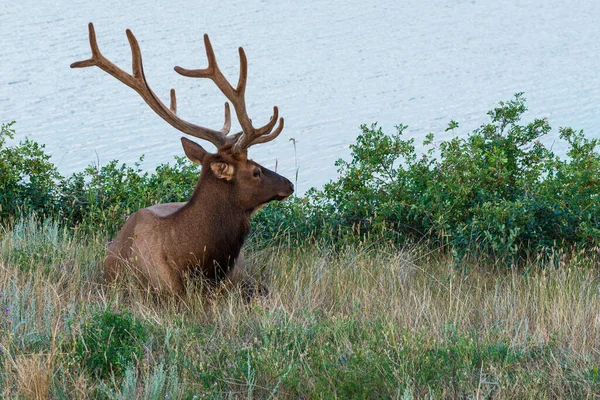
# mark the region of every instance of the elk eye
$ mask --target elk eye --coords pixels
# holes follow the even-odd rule
[[[256,177],[260,176],[260,169],[256,168],[253,173],[253,176]]]

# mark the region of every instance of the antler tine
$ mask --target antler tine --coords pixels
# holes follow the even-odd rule
[[[171,99],[170,103],[170,107],[165,106],[152,90],[146,80],[144,73],[141,53],[139,45],[133,33],[128,29],[126,31],[132,54],[132,74],[125,72],[103,56],[99,49],[97,42],[93,24],[89,23],[88,27],[89,31],[89,39],[92,52],[92,58],[71,64],[71,68],[80,68],[92,66],[96,66],[109,74],[136,91],[149,106],[158,115],[171,125],[182,132],[210,142],[219,147],[227,143],[225,135],[223,132],[210,129],[191,123],[180,118],[176,115],[177,105],[175,91],[171,88],[170,95]],[[224,129],[227,125],[227,120],[224,127]]]
[[[270,141],[276,138],[281,132],[284,126],[284,119],[279,117],[279,124],[276,130],[272,132],[273,129],[278,121],[278,107],[274,106],[272,117],[268,123],[259,129],[255,129],[253,135],[242,135],[239,140],[235,143],[234,152],[240,151],[253,145]]]
[[[225,120],[224,125],[221,131],[224,135],[228,134],[231,128],[231,118],[230,107],[228,102],[225,102]]]
[[[206,33],[204,36],[204,40],[208,64],[207,68],[201,69],[187,69],[177,66],[174,67],[175,71],[181,75],[194,78],[206,78],[211,79],[229,100],[231,101],[235,108],[240,99],[236,89],[234,89],[224,76],[218,66],[213,48],[209,37]],[[243,100],[243,91],[242,93],[242,102]]]
[[[92,57],[88,59],[72,63],[70,66],[72,68],[82,68],[96,65],[98,56],[101,54],[97,45],[97,42],[93,25],[92,23],[89,23],[88,27],[90,47],[92,52]]]
[[[240,46],[238,49],[240,60],[240,74],[236,91],[243,97],[245,96],[245,92],[247,80],[247,75],[248,71],[247,64],[247,58],[244,49]]]
[[[144,80],[144,76],[142,60],[141,52],[138,41],[133,34],[130,29],[126,29],[126,33],[130,46],[132,54],[132,69],[133,77],[139,80]]]
[[[248,66],[246,54],[243,48],[239,46],[240,72],[237,87],[234,89],[224,76],[218,66],[213,48],[208,35],[204,34],[204,38],[205,48],[209,65],[203,69],[187,69],[177,66],[175,67],[175,71],[183,76],[197,78],[207,78],[212,80],[226,97],[233,105],[239,122],[242,128],[241,132],[227,138],[227,143],[234,143],[233,152],[242,152],[246,151],[248,147],[254,144],[266,142],[272,140],[280,134],[283,127],[283,119],[279,119],[279,125],[275,131],[271,133],[278,120],[278,109],[274,106],[274,113],[269,122],[261,128],[254,128],[252,122],[247,113],[245,101],[245,92],[247,80]]]
[[[176,93],[174,89],[171,89],[170,92],[170,109],[175,115],[177,112],[177,104]]]
[[[284,118],[280,118],[279,123],[277,127],[274,131],[269,134],[265,134],[257,137],[249,146],[255,145],[256,144],[265,143],[274,140],[282,131],[284,127]]]
[[[92,52],[92,57],[86,60],[75,62],[70,65],[71,68],[82,68],[92,66],[96,66],[113,76],[123,83],[132,88],[136,89],[136,86],[134,82],[134,77],[119,68],[103,56],[98,46],[94,27],[92,23],[89,23],[88,26],[90,47]]]
[[[266,134],[272,130],[276,123],[278,119],[278,107],[274,105],[273,110],[273,114],[271,118],[267,124],[257,130],[256,134],[260,136]]]

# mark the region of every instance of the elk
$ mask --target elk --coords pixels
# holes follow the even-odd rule
[[[211,79],[232,105],[242,130],[230,136],[231,118],[229,103],[225,101],[225,121],[222,130],[215,130],[193,124],[178,117],[175,91],[171,88],[169,108],[164,104],[151,89],[145,78],[140,50],[137,40],[130,30],[126,31],[132,54],[132,74],[127,73],[103,56],[97,44],[93,23],[88,26],[92,58],[71,64],[72,68],[96,66],[137,92],[156,114],[181,132],[208,141],[217,147],[217,154],[210,153],[198,144],[184,137],[180,138],[185,154],[193,162],[202,165],[200,177],[188,202],[159,204],[139,210],[129,217],[114,240],[107,249],[104,268],[107,281],[112,282],[129,267],[146,287],[179,295],[184,292],[183,276],[199,274],[209,281],[215,283],[234,276],[244,266],[240,252],[244,241],[250,230],[250,217],[258,209],[274,200],[282,201],[293,193],[294,187],[289,180],[249,159],[246,152],[250,146],[271,141],[280,134],[284,126],[284,118],[278,118],[278,108],[274,106],[272,118],[265,126],[255,128],[247,113],[245,99],[247,72],[247,60],[243,48],[239,46],[240,68],[239,80],[235,89],[226,79],[219,68],[208,35],[203,35],[208,62],[208,68],[194,70],[175,67],[176,72],[187,77]]]

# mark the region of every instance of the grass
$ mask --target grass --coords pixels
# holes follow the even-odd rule
[[[600,395],[600,279],[596,262],[577,253],[535,260],[519,271],[498,271],[474,261],[458,269],[447,253],[422,246],[400,249],[377,242],[336,249],[315,243],[298,247],[247,247],[245,251],[253,274],[270,288],[270,296],[245,306],[238,289],[225,287],[208,298],[191,288],[183,302],[146,293],[132,281],[107,288],[102,275],[102,261],[106,238],[101,234],[82,234],[28,217],[0,231],[0,397],[148,399],[253,398],[593,398]],[[88,332],[103,332],[120,339],[127,354],[116,356],[124,365],[111,365],[109,354],[91,340]]]

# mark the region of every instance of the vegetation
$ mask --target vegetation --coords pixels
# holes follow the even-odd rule
[[[245,252],[252,274],[268,286],[270,295],[245,306],[240,289],[223,286],[207,298],[191,287],[183,301],[146,292],[132,279],[107,288],[101,272],[105,246],[129,212],[157,202],[186,200],[193,188],[200,170],[181,158],[150,173],[115,162],[90,168],[66,178],[59,175],[43,148],[30,140],[8,147],[6,140],[14,135],[14,124],[1,125],[0,144],[0,390],[3,397],[46,398],[153,398],[188,399],[232,397],[281,398],[465,398],[589,398],[600,395],[600,279],[598,275],[600,236],[600,156],[597,141],[565,127],[559,132],[569,146],[568,157],[561,159],[539,141],[551,128],[543,118],[520,126],[526,103],[519,94],[490,112],[491,121],[468,135],[458,135],[455,121],[448,126],[452,139],[438,142],[429,134],[423,149],[402,137],[403,125],[390,137],[377,126],[363,126],[349,161],[338,161],[340,177],[323,188],[265,208],[253,218],[254,232]]]
[[[555,251],[574,248],[592,250],[600,245],[600,138],[589,139],[570,128],[560,128],[560,136],[568,146],[567,157],[559,158],[539,140],[552,129],[546,119],[536,119],[526,124],[519,124],[527,105],[521,93],[488,113],[492,120],[469,134],[457,135],[458,123],[451,121],[447,130],[453,133],[452,139],[436,142],[433,134],[428,134],[421,149],[417,149],[414,139],[403,139],[404,125],[398,125],[394,135],[388,136],[376,125],[361,127],[362,133],[351,147],[351,161],[338,160],[340,177],[320,190],[311,189],[304,197],[271,204],[254,218],[256,240],[264,243],[329,239],[331,245],[365,240],[383,240],[398,244],[427,241],[436,247],[447,245],[459,261],[466,256],[484,258],[505,265],[518,264],[532,257],[547,256]],[[4,137],[14,134],[12,124],[2,126],[0,137],[0,168],[3,172],[0,220],[31,211],[84,231],[95,231],[99,228],[110,236],[119,229],[124,218],[136,210],[156,203],[188,200],[201,169],[183,158],[177,158],[174,165],[160,165],[153,173],[143,172],[137,162],[133,167],[113,161],[104,166],[92,166],[67,178],[61,177],[43,152],[43,147],[29,140],[13,148],[4,146]]]
[[[584,398],[600,394],[599,355],[600,338],[599,301],[597,263],[573,253],[551,261],[552,265],[528,265],[529,271],[499,271],[490,275],[479,265],[471,265],[468,273],[454,268],[451,256],[442,251],[432,252],[423,247],[405,248],[367,243],[335,249],[317,242],[295,247],[252,248],[247,251],[253,274],[260,276],[270,289],[270,295],[247,306],[237,288],[208,298],[191,289],[182,303],[171,298],[157,299],[131,281],[114,287],[105,287],[101,267],[104,239],[99,236],[82,236],[57,225],[29,219],[20,219],[0,238],[1,347],[0,389],[4,397],[33,397],[49,393],[53,398],[86,397],[129,399],[138,397],[182,399],[237,396],[261,398],[446,397],[523,397]],[[24,271],[19,264],[21,246],[28,242],[53,243],[53,256],[38,256],[36,263]]]
[[[276,219],[282,221],[286,231],[294,237],[302,238],[318,232],[317,236],[330,237],[335,241],[352,236],[382,238],[396,243],[425,240],[438,246],[449,246],[459,260],[466,256],[484,258],[507,266],[566,248],[595,249],[600,243],[600,138],[588,139],[581,133],[568,128],[560,128],[560,136],[568,145],[567,159],[560,159],[539,140],[552,129],[545,119],[537,119],[525,125],[519,124],[522,115],[526,110],[525,99],[518,93],[513,100],[500,103],[498,107],[488,113],[492,120],[469,134],[457,135],[458,124],[453,120],[446,131],[452,131],[453,139],[436,143],[434,135],[429,134],[423,144],[423,155],[416,148],[414,139],[402,139],[405,125],[399,125],[395,134],[387,137],[376,125],[362,127],[362,133],[351,147],[351,161],[338,160],[340,178],[326,185],[323,190],[309,192],[307,199],[270,207],[280,209]],[[276,225],[275,219],[263,214],[259,220],[261,233]]]
[[[143,346],[147,336],[144,327],[140,322],[136,321],[130,312],[113,312],[108,309],[101,313],[97,312],[88,320],[83,323],[81,334],[74,340],[74,359],[81,362],[88,369],[91,374],[107,378],[111,375],[120,376],[125,368],[143,357]],[[70,350],[67,345],[65,351]]]

